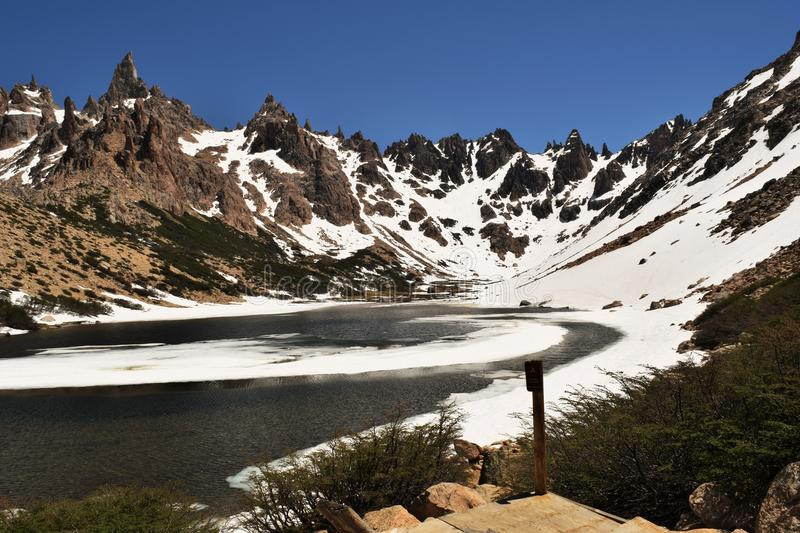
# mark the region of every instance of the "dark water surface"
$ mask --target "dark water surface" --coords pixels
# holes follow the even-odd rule
[[[406,416],[428,412],[453,392],[472,392],[486,387],[492,380],[485,373],[498,370],[520,371],[523,357],[500,362],[334,376],[311,376],[215,382],[27,391],[0,391],[0,496],[22,505],[34,498],[80,497],[106,484],[174,485],[221,512],[235,511],[242,493],[229,487],[225,478],[260,460],[269,460],[318,444],[344,432],[361,430],[392,418],[399,412]],[[498,314],[523,313],[526,319],[547,321],[546,309],[491,309],[462,306],[405,304],[393,306],[343,306],[291,314],[178,321],[95,325],[59,328],[0,340],[0,357],[24,357],[48,348],[90,345],[114,345],[154,343],[174,344],[217,339],[249,339],[269,335],[294,333],[286,341],[298,346],[377,346],[413,345],[440,339],[459,339],[482,326],[456,319],[426,322],[412,319],[445,315],[481,315],[489,322]],[[536,355],[544,359],[546,369],[587,355],[619,339],[618,331],[592,323],[558,322],[569,331],[561,343]]]

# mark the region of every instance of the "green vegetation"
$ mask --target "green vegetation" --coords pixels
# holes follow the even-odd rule
[[[38,326],[33,319],[29,310],[25,306],[12,303],[9,299],[7,293],[0,292],[0,326],[11,327],[9,328],[24,330],[36,330]]]
[[[703,322],[715,324],[713,332],[726,332],[718,338],[729,338],[736,329],[747,327],[750,333],[742,333],[738,344],[712,353],[699,363],[687,361],[665,370],[650,369],[645,375],[633,377],[612,373],[616,387],[573,391],[548,423],[549,471],[552,491],[623,517],[643,516],[658,523],[673,524],[688,507],[688,496],[701,482],[716,481],[748,512],[755,512],[772,479],[783,466],[800,458],[800,318],[797,289],[800,282],[796,276],[774,286],[755,301],[738,294],[706,313]],[[516,464],[503,465],[502,475],[513,480],[518,490],[531,488],[530,473]],[[520,464],[531,464],[531,433],[518,440],[523,450]]]
[[[164,489],[128,488],[110,488],[101,490],[86,499],[34,504],[30,509],[12,514],[0,512],[0,533],[51,533],[69,532],[102,533],[110,532],[119,533],[160,532],[181,533],[209,533],[219,531],[211,520],[202,513],[195,510],[190,499],[178,493]]]
[[[111,313],[111,308],[105,302],[94,300],[81,300],[65,295],[56,296],[48,294],[42,294],[36,297],[29,298],[26,304],[27,309],[34,315],[45,313],[61,312],[78,316],[94,316]]]
[[[795,274],[771,287],[766,293],[756,298],[753,294],[763,290],[767,286],[776,282],[768,279],[760,283],[752,285],[724,299],[710,305],[694,322],[696,330],[694,341],[697,346],[704,349],[713,349],[721,345],[735,342],[741,332],[749,331],[761,324],[787,313],[800,313],[800,274]]]
[[[331,527],[314,510],[317,499],[323,498],[347,504],[360,513],[396,504],[407,505],[427,487],[441,481],[456,481],[463,475],[463,465],[455,457],[451,444],[460,435],[462,418],[451,405],[441,409],[436,420],[427,424],[410,427],[397,420],[382,427],[335,440],[323,449],[302,457],[292,456],[282,468],[263,464],[251,479],[254,489],[249,498],[249,509],[245,514],[245,528],[255,532],[291,532],[312,531]]]

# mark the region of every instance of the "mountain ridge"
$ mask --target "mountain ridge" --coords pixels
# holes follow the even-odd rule
[[[90,98],[80,112],[68,97],[60,110],[47,88],[35,83],[0,92],[0,192],[48,208],[54,206],[96,221],[99,208],[110,221],[131,228],[131,234],[163,223],[145,204],[177,218],[186,214],[218,220],[253,239],[274,243],[278,251],[271,262],[308,266],[346,261],[364,250],[378,251],[379,262],[403,279],[417,283],[456,278],[475,280],[524,277],[531,272],[545,272],[560,257],[592,252],[624,234],[631,221],[686,210],[691,213],[709,199],[728,195],[732,203],[769,179],[783,179],[791,173],[771,177],[773,171],[798,155],[783,142],[796,134],[800,116],[797,104],[800,36],[789,51],[765,67],[753,70],[744,81],[715,98],[708,113],[694,123],[679,115],[614,153],[604,144],[599,152],[573,129],[563,143],[550,142],[542,153],[527,152],[501,127],[477,139],[464,139],[457,132],[434,142],[415,132],[383,149],[360,132],[348,136],[315,131],[269,95],[246,125],[233,131],[214,130],[182,102],[144,84],[129,52],[116,68],[107,91],[96,102]],[[695,192],[723,179],[729,190],[716,189],[704,200]],[[756,152],[764,152],[756,167],[737,169]],[[677,187],[697,201],[671,201]],[[89,198],[100,207],[86,209]],[[723,237],[709,232],[709,242]]]

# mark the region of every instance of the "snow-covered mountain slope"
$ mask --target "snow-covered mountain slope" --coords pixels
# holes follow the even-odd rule
[[[107,93],[78,112],[70,100],[58,111],[48,91],[33,83],[0,94],[0,188],[38,203],[77,206],[89,195],[101,199],[110,217],[130,226],[158,224],[141,208],[142,202],[178,215],[188,212],[217,219],[244,233],[267,238],[278,247],[278,262],[290,264],[333,260],[344,262],[366,250],[378,250],[379,261],[408,272],[409,280],[462,279],[482,281],[482,294],[593,307],[621,299],[625,304],[647,307],[655,300],[680,298],[701,286],[717,283],[797,240],[800,212],[795,187],[800,121],[800,39],[789,52],[714,100],[711,110],[694,125],[679,115],[613,154],[604,145],[599,153],[573,130],[563,144],[551,142],[543,153],[527,152],[502,128],[473,141],[455,135],[433,142],[416,133],[381,150],[359,132],[349,137],[312,130],[269,96],[249,124],[232,131],[216,131],[191,113],[190,107],[143,84],[129,54],[117,68]]]

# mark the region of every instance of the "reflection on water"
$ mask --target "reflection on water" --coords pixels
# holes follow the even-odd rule
[[[484,364],[372,373],[352,376],[308,376],[235,381],[7,392],[0,395],[0,496],[22,504],[31,498],[78,497],[106,484],[132,484],[159,485],[171,483],[221,511],[234,510],[241,495],[225,483],[225,478],[258,460],[272,460],[295,450],[310,447],[343,432],[360,430],[389,419],[399,412],[410,415],[427,412],[451,393],[479,391],[492,381],[485,373],[501,370],[520,370],[520,360]],[[265,339],[293,346],[373,346],[412,345],[444,338],[460,338],[479,327],[475,323],[453,320],[425,322],[412,319],[444,315],[509,313],[508,309],[498,310],[439,305],[402,305],[398,306],[349,306],[287,315],[105,325],[62,328],[0,341],[0,352],[6,357],[20,357],[46,349],[91,345],[172,344],[220,339]],[[616,331],[592,324],[566,323],[569,332],[560,345],[543,352],[549,367],[587,354],[617,339]],[[543,315],[526,310],[533,320]]]

